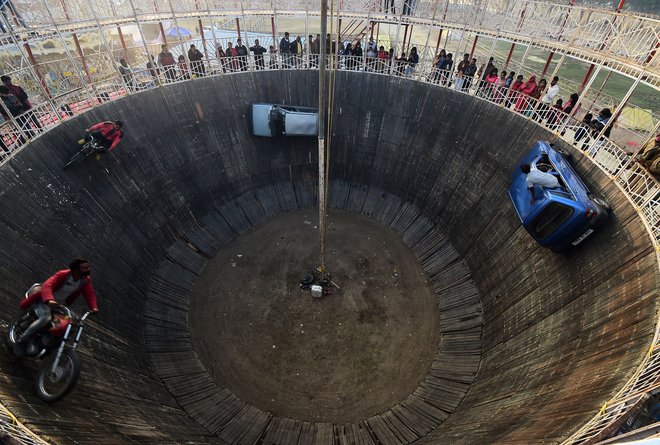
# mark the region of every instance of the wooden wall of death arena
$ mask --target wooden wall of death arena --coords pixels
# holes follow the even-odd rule
[[[186,290],[208,257],[239,234],[279,212],[316,205],[316,140],[254,138],[249,133],[247,111],[252,101],[316,106],[318,72],[302,71],[244,73],[210,78],[163,87],[114,101],[70,120],[35,140],[0,169],[0,300],[3,323],[10,323],[24,290],[80,254],[90,258],[103,315],[90,323],[80,351],[84,369],[78,386],[65,401],[47,406],[32,393],[30,371],[1,352],[0,400],[32,430],[55,443],[319,443],[553,443],[561,440],[589,419],[631,375],[650,345],[655,327],[658,265],[651,241],[632,204],[598,168],[541,127],[513,113],[461,93],[404,79],[349,72],[337,72],[330,175],[332,183],[330,205],[346,206],[351,190],[377,190],[389,212],[385,225],[412,207],[450,241],[470,273],[478,300],[465,305],[480,313],[481,334],[475,351],[474,331],[457,329],[464,336],[465,360],[441,364],[455,377],[444,388],[463,382],[461,398],[448,410],[440,400],[425,402],[433,408],[412,419],[394,409],[395,417],[346,425],[315,424],[280,418],[233,400],[227,409],[210,417],[201,400],[229,400],[233,395],[189,377],[199,371],[192,359],[175,359],[186,339]],[[524,152],[538,139],[546,139],[573,153],[573,164],[594,192],[605,196],[615,208],[610,223],[574,252],[560,256],[538,246],[521,226],[507,195],[509,176]],[[122,119],[127,133],[116,152],[97,161],[90,159],[67,171],[62,170],[84,128],[96,120]],[[180,274],[182,289],[159,291],[159,279],[167,280],[171,273]],[[179,330],[182,344],[157,342],[165,333]],[[430,417],[440,418],[439,426],[429,429],[419,424]],[[219,217],[228,223],[226,232],[213,227]]]

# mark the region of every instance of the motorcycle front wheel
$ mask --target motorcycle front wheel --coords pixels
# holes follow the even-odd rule
[[[73,165],[74,165],[80,162],[87,157],[87,154],[81,148],[81,150],[72,156],[68,162],[64,165],[63,169],[66,169]]]
[[[35,383],[35,390],[39,398],[46,402],[53,402],[61,399],[73,389],[80,375],[81,368],[77,356],[73,350],[65,349],[62,353],[58,364],[54,372],[51,369],[56,355],[54,352],[45,360],[39,369]]]

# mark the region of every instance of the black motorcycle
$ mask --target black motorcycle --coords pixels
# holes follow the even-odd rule
[[[92,312],[86,312],[83,316],[79,317],[68,307],[60,305],[51,309],[51,320],[46,327],[32,337],[26,346],[26,357],[43,361],[38,371],[34,386],[37,396],[45,402],[53,402],[62,398],[72,390],[79,378],[81,369],[80,362],[75,352],[83,331],[83,323]],[[16,321],[9,325],[6,342],[8,347],[12,354],[14,346],[22,334],[37,318],[33,311],[29,309],[22,313]],[[39,283],[35,283],[25,294],[25,299],[29,296]]]
[[[79,151],[74,154],[70,159],[64,166],[63,169],[66,169],[73,165],[77,164],[92,154],[97,153],[104,153],[108,151],[107,148],[98,144],[98,140],[93,137],[94,136],[89,135],[89,140],[83,144]]]

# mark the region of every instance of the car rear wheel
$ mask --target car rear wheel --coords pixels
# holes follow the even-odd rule
[[[592,198],[592,200],[595,204],[604,209],[609,213],[612,209],[611,205],[604,198],[597,196]]]

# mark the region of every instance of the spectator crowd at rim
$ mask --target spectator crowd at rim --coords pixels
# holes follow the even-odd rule
[[[277,45],[262,46],[257,38],[249,49],[239,37],[235,42],[227,41],[224,48],[221,43],[215,48],[216,66],[206,66],[211,63],[205,47],[206,56],[192,43],[186,54],[174,55],[166,44],[161,45],[161,50],[156,56],[150,55],[144,69],[133,69],[124,57],[119,60],[118,70],[125,85],[132,91],[150,88],[158,84],[185,80],[210,74],[272,69],[318,69],[321,45],[325,46],[329,66],[334,68],[413,77],[420,63],[420,56],[416,47],[397,56],[394,49],[378,45],[371,35],[363,49],[361,40],[337,42],[328,35],[322,40],[320,34],[310,35],[305,39],[298,35],[294,39],[287,31]],[[457,63],[452,54],[443,49],[435,55],[425,80],[459,91],[474,94],[531,118],[553,130],[561,129],[563,136],[568,128],[574,129],[573,145],[581,143],[584,150],[594,138],[601,140],[609,137],[615,121],[611,109],[587,110],[581,120],[576,117],[582,106],[577,90],[562,98],[560,77],[555,76],[549,81],[532,74],[525,80],[522,74],[498,68],[493,56],[487,62],[479,64],[477,58],[465,53]],[[24,135],[30,138],[43,129],[41,123],[30,110],[31,106],[23,89],[12,84],[8,76],[3,76],[3,85],[0,90],[3,105],[2,114],[8,121],[12,115],[22,131],[16,138],[21,145],[25,143]],[[660,154],[653,141],[637,153],[636,160],[654,175],[660,175]],[[69,116],[74,114],[66,103],[61,110]],[[0,139],[0,148],[9,153],[6,143]],[[598,145],[594,144],[591,149],[593,153]]]

